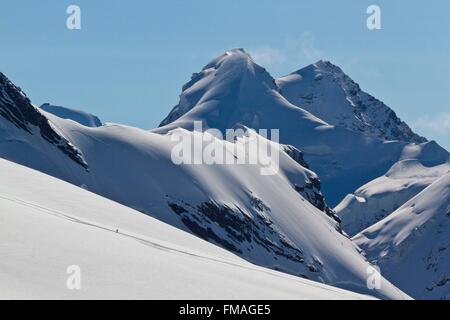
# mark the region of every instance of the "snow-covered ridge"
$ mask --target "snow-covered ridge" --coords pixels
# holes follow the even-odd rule
[[[393,110],[371,95],[361,90],[360,86],[356,83],[337,66],[328,61],[321,61],[310,65],[276,81],[283,95],[292,103],[308,111],[331,124],[344,127],[354,131],[361,132],[369,136],[387,140],[399,140],[409,142],[422,143],[428,140],[414,133],[408,125],[399,119]]]
[[[99,127],[103,125],[99,118],[89,113],[83,111],[72,109],[65,107],[52,105],[48,103],[42,104],[39,108],[47,112],[64,119],[69,119],[88,127]]]
[[[375,224],[354,237],[354,241],[364,249],[370,260],[377,263],[381,268],[381,273],[416,299],[450,299],[450,172],[433,183],[394,212],[384,219]]]
[[[324,195],[330,205],[335,206],[347,195],[366,183],[382,175],[396,162],[404,158],[418,159],[426,165],[436,165],[447,161],[450,154],[433,142],[411,143],[403,140],[423,140],[413,138],[388,141],[359,130],[354,130],[346,126],[330,125],[326,119],[318,119],[319,114],[292,104],[282,95],[274,80],[264,68],[256,64],[244,50],[236,49],[227,52],[210,62],[183,87],[179,103],[163,122],[161,127],[152,131],[158,133],[165,133],[179,127],[192,131],[194,121],[202,121],[204,127],[224,130],[241,124],[254,129],[280,129],[280,143],[293,146],[302,151],[312,170],[318,174],[322,183]],[[344,100],[345,104],[332,108],[333,100],[329,100],[324,112],[346,115],[354,118],[353,107],[347,99],[347,95],[339,85],[333,84],[339,80],[332,78],[329,93],[327,87],[317,87],[318,92],[329,98],[330,92]],[[375,116],[380,109],[379,121],[389,123],[389,132],[394,133],[394,127],[403,128],[393,117],[382,118],[388,114],[392,114],[389,108],[374,103],[372,107],[367,107],[368,113],[364,117]],[[282,88],[281,93],[285,94],[283,87],[289,83],[296,87],[295,83],[283,79],[279,84]],[[356,97],[366,97],[363,93],[358,91]],[[322,80],[328,77],[336,77],[334,75],[323,76]],[[312,73],[317,69],[310,67]],[[354,123],[364,124],[359,120]]]
[[[450,163],[446,163],[432,167],[427,167],[416,160],[402,160],[397,163],[384,175],[372,181],[361,187],[353,193],[348,195],[335,209],[338,215],[342,220],[342,227],[344,231],[353,236],[386,217],[424,189],[444,175],[450,172]]]
[[[332,215],[313,206],[307,199],[317,193],[317,175],[300,165],[299,158],[283,151],[285,147],[280,145],[280,169],[277,174],[270,176],[260,175],[260,165],[176,165],[172,162],[171,154],[175,144],[171,136],[173,130],[163,135],[125,126],[110,124],[95,129],[49,114],[45,114],[50,123],[79,149],[89,164],[89,172],[61,157],[59,150],[43,149],[39,140],[17,142],[10,140],[0,146],[2,154],[15,161],[28,158],[27,166],[40,170],[138,210],[178,228],[189,232],[231,251],[250,262],[340,287],[385,298],[403,298],[398,289],[383,279],[381,289],[377,291],[369,290],[366,283],[368,263],[353,243],[341,233],[338,224]],[[200,133],[178,128],[178,132],[191,139]],[[216,143],[226,144],[228,148],[236,146],[232,143],[221,140]],[[9,128],[9,135],[17,135],[22,132]],[[48,161],[36,161],[41,155]],[[26,145],[25,155],[21,152]]]
[[[4,119],[10,123],[0,123],[0,139],[5,140],[11,139],[19,141],[23,138],[22,142],[40,139],[35,136],[40,136],[49,144],[55,147],[79,165],[87,170],[88,166],[78,149],[62,135],[56,131],[54,127],[49,122],[31,103],[29,99],[21,89],[13,84],[3,73],[0,73],[0,119]],[[11,134],[13,129],[9,129],[11,125],[15,127],[17,134]]]
[[[7,161],[0,159],[0,209],[2,258],[0,262],[0,299],[313,299],[371,299],[373,298],[255,266],[220,248],[200,239],[133,210],[57,179]],[[81,268],[81,290],[68,290],[66,286],[68,267],[75,264]]]
[[[318,226],[308,228],[319,235],[321,229],[330,230],[344,241],[348,240],[338,232],[338,223],[308,203],[302,195],[317,195],[311,199],[321,196],[314,185],[317,176],[300,165],[285,153],[280,153],[280,173],[274,176],[261,176],[258,166],[250,165],[240,166],[174,165],[171,160],[171,151],[175,143],[171,139],[171,133],[164,136],[117,125],[111,125],[93,130],[55,117],[51,120],[64,130],[81,149],[90,163],[90,173],[85,177],[78,177],[85,188],[114,199],[221,246],[253,262],[309,278],[332,282],[330,267],[325,267],[325,257],[310,253],[308,237],[304,234],[299,238],[298,230],[306,227],[308,220],[320,222]],[[357,250],[348,241],[348,254],[358,256]],[[177,133],[191,137],[200,134],[178,129]],[[227,144],[229,148],[233,147],[231,143],[216,141]],[[274,194],[272,190],[279,190],[280,194]],[[108,183],[112,175],[115,181]],[[123,163],[134,163],[124,167]]]
[[[368,289],[366,284],[368,263],[354,244],[341,231],[338,219],[326,203],[336,204],[343,196],[375,178],[384,174],[399,160],[415,161],[422,166],[440,166],[448,161],[450,155],[434,142],[415,143],[398,139],[391,141],[377,135],[320,119],[317,115],[291,103],[282,95],[275,81],[265,69],[257,65],[243,49],[236,49],[227,52],[209,63],[184,86],[179,104],[163,122],[163,126],[150,132],[126,126],[111,124],[93,128],[42,111],[38,112],[48,123],[54,132],[68,141],[82,156],[90,170],[85,170],[39,135],[31,135],[0,116],[0,156],[50,174],[130,207],[218,245],[253,263],[359,292],[372,294],[384,298],[404,298],[397,288],[383,279],[381,290],[375,292]],[[260,176],[260,165],[231,166],[209,165],[175,165],[170,157],[175,143],[172,139],[175,131],[192,140],[201,133],[192,131],[194,121],[201,121],[205,128],[217,128],[221,130],[242,126],[255,129],[280,129],[280,170],[274,176]],[[215,142],[229,148],[240,148],[240,142],[230,143],[220,140]],[[397,177],[390,171],[389,178]]]

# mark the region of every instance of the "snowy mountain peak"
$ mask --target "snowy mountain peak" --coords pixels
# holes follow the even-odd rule
[[[343,71],[337,66],[331,63],[330,61],[326,60],[320,60],[315,63],[310,65],[309,67],[319,70],[330,72],[334,72],[338,73]],[[299,70],[300,71],[304,69]]]
[[[216,69],[220,67],[225,61],[232,61],[237,64],[238,63],[244,63],[250,65],[255,64],[255,63],[252,58],[244,49],[240,48],[236,48],[227,51],[211,61],[203,68],[203,70],[211,68],[215,68]]]
[[[380,101],[369,94],[361,90],[360,86],[344,73],[341,68],[328,61],[321,60],[317,62],[277,80],[282,93],[290,102],[308,111],[331,124],[344,127],[353,131],[362,132],[366,135],[386,140],[396,140],[419,143],[426,142],[426,139],[415,134],[408,125],[399,119],[393,110]]]
[[[219,56],[211,61],[198,73],[193,74],[190,81],[183,86],[179,104],[177,105],[161,123],[160,126],[164,126],[177,120],[184,115],[188,113],[195,107],[197,112],[211,111],[222,114],[222,119],[227,118],[231,115],[238,105],[242,105],[239,101],[243,102],[243,98],[253,96],[255,92],[278,91],[278,88],[272,76],[262,67],[255,63],[249,54],[242,49],[232,49]],[[250,98],[245,103],[245,108],[258,108]],[[224,110],[216,110],[220,100],[227,102]]]
[[[341,77],[345,75],[341,68],[327,60],[320,60],[296,71],[288,75],[277,80],[281,84],[285,84],[282,82],[285,82],[297,79],[307,78],[314,77],[315,80],[322,80],[323,74],[327,74],[332,75],[337,77],[341,76]]]
[[[240,124],[253,129],[279,129],[281,143],[293,146],[302,151],[312,170],[317,173],[323,183],[323,191],[328,203],[333,206],[338,204],[345,196],[371,180],[382,175],[395,163],[401,159],[418,159],[426,165],[435,165],[447,161],[449,154],[437,145],[427,142],[419,144],[413,142],[426,140],[415,135],[407,125],[398,119],[393,111],[379,101],[360,90],[359,86],[344,74],[340,68],[327,61],[320,61],[286,77],[275,81],[265,69],[255,63],[245,51],[237,49],[226,52],[209,63],[184,86],[178,104],[162,122],[159,128],[152,130],[153,133],[165,134],[177,128],[183,128],[189,131],[194,130],[194,122],[202,122],[203,129],[216,128],[222,131]],[[386,145],[385,140],[397,140]]]

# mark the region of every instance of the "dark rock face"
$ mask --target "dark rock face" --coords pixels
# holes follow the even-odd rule
[[[418,143],[427,142],[427,139],[413,132],[411,128],[396,115],[396,113],[382,102],[371,95],[361,90],[360,86],[355,82],[338,67],[327,61],[322,62],[325,67],[335,77],[335,81],[347,95],[349,100],[354,104],[354,113],[356,118],[360,119],[361,123],[367,123],[368,128],[377,129],[378,131],[377,135],[380,139],[389,140],[397,140]],[[352,128],[360,130],[365,131],[360,128]]]
[[[294,245],[287,236],[280,232],[271,220],[269,214],[271,210],[263,201],[248,193],[249,200],[252,205],[252,212],[247,213],[237,206],[232,207],[225,205],[218,204],[212,201],[194,205],[181,201],[168,200],[168,205],[186,227],[194,234],[208,241],[212,242],[249,260],[255,262],[255,257],[251,258],[251,253],[263,250],[272,253],[275,261],[279,259],[284,258],[300,265],[297,275],[308,278],[314,277],[311,273],[318,273],[322,267],[320,263],[313,260],[309,261],[305,258],[302,250]]]
[[[305,168],[309,169],[309,166],[305,160],[303,154],[303,152],[291,145],[282,145],[282,148],[285,153],[289,155],[292,159]]]
[[[332,125],[340,126],[365,135],[383,140],[395,140],[418,143],[427,142],[427,139],[414,133],[410,127],[398,117],[394,111],[381,101],[361,89],[359,85],[343,72],[341,68],[328,61],[320,61],[315,63],[290,74],[289,77],[278,78],[277,83],[281,89],[283,96],[293,104],[310,112],[316,116]]]
[[[39,132],[42,138],[59,149],[71,159],[86,169],[88,169],[88,165],[84,160],[81,154],[70,142],[55,131],[50,124],[47,118],[42,115],[31,103],[29,99],[21,89],[13,84],[3,73],[0,73],[0,116],[10,122],[15,126],[31,135],[33,135]]]
[[[293,186],[297,192],[305,198],[309,202],[313,205],[320,210],[324,212],[330,217],[334,219],[340,225],[341,220],[331,208],[327,204],[324,196],[321,191],[321,183],[318,177],[311,176],[305,184],[301,185],[296,184]],[[303,156],[303,152],[293,146],[289,145],[282,145],[283,150],[295,161],[299,164],[305,168],[309,168],[309,166],[305,160]],[[337,229],[340,233],[342,230],[338,224]]]
[[[309,183],[308,182],[303,186],[294,185],[295,190],[305,198],[309,202],[317,208],[325,213],[330,217],[334,219],[338,224],[337,229],[339,232],[343,232],[340,226],[341,220],[337,215],[335,211],[330,208],[326,203],[325,198],[320,190],[320,180],[317,178],[311,178]]]

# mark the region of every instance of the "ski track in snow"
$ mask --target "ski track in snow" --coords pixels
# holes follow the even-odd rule
[[[155,233],[159,227],[148,232],[127,221],[129,216],[100,215],[95,203],[91,203],[91,215],[86,216],[80,207],[56,206],[60,211],[44,206],[54,202],[52,197],[39,204],[41,198],[20,191],[24,186],[33,190],[32,185],[18,184],[19,190],[9,189],[0,199],[33,209],[32,214],[39,213],[134,240],[143,245],[162,251],[274,275],[270,270],[255,266],[260,265],[332,284],[365,293],[367,263],[350,240],[340,233],[339,220],[329,208],[322,193],[328,198],[328,204],[335,203],[347,193],[381,175],[392,165],[401,160],[415,159],[422,164],[432,166],[448,161],[449,154],[438,145],[418,136],[385,105],[363,91],[335,65],[322,61],[276,81],[242,49],[234,49],[213,60],[184,86],[179,104],[163,122],[164,126],[150,132],[116,124],[101,125],[100,119],[92,115],[62,107],[56,107],[54,114],[36,109],[22,91],[0,73],[0,156],[12,161],[41,171],[148,214],[171,225],[218,244],[240,255],[234,260],[234,254],[225,255],[194,240],[188,251],[186,241],[175,242]],[[251,128],[278,128],[282,129],[281,142],[301,155],[296,159],[286,151],[282,154],[281,175],[261,180],[252,168],[240,170],[206,167],[197,169],[171,166],[169,137],[171,130],[181,130],[186,137],[194,136],[191,123],[199,120],[208,127],[229,128],[242,125]],[[264,226],[261,233],[249,234],[245,231],[255,224],[260,214],[275,227]],[[386,282],[386,292],[380,293],[380,297],[403,298],[402,291]],[[209,211],[200,209],[206,202],[216,205]],[[254,207],[254,198],[264,204],[263,209]],[[188,239],[166,229],[170,237]],[[128,227],[119,229],[108,224],[123,223]],[[196,232],[189,228],[195,220],[199,222]],[[173,204],[186,211],[180,213],[173,209]],[[297,97],[306,89],[311,95]],[[386,190],[392,191],[394,187],[387,182]],[[20,220],[10,215],[11,224]],[[262,240],[263,245],[252,243],[255,239]],[[70,204],[72,195],[62,200]],[[310,165],[318,174],[306,169]],[[254,262],[254,266],[239,258]],[[17,177],[9,176],[11,183]],[[240,219],[239,210],[246,219]],[[237,234],[237,240],[228,241]],[[224,215],[230,220],[221,221]],[[7,196],[12,191],[15,197]]]
[[[186,255],[193,258],[206,260],[220,263],[254,271],[261,273],[263,273],[280,278],[284,278],[281,276],[270,272],[266,272],[258,269],[244,266],[240,264],[234,263],[216,258],[201,255],[169,247],[158,243],[154,240],[152,241],[120,231],[116,233],[116,230],[95,223],[80,219],[63,212],[36,204],[22,200],[17,198],[7,197],[3,195],[0,195],[1,199],[36,209],[45,214],[72,222],[95,228],[97,228],[107,232],[111,232],[117,234],[117,235],[133,239],[143,244],[162,251]],[[333,289],[333,287],[329,287],[327,290],[339,294],[343,292],[337,289]],[[323,290],[323,285],[316,285],[312,282],[309,285]]]

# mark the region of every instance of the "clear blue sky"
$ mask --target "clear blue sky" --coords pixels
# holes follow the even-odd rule
[[[0,70],[22,87],[35,104],[47,102],[80,109],[94,113],[104,121],[117,122],[145,128],[155,127],[177,102],[182,84],[188,81],[190,76],[218,54],[231,48],[242,47],[248,51],[275,76],[281,76],[322,58],[340,65],[362,88],[385,102],[416,130],[450,150],[450,0],[421,1],[370,1],[360,0],[320,1],[230,0],[226,1],[206,0],[161,1],[143,0],[38,0],[0,0]],[[80,5],[82,12],[82,30],[70,31],[66,29],[66,7],[71,4]],[[378,4],[382,11],[382,30],[369,31],[366,27],[366,10],[369,4]]]

